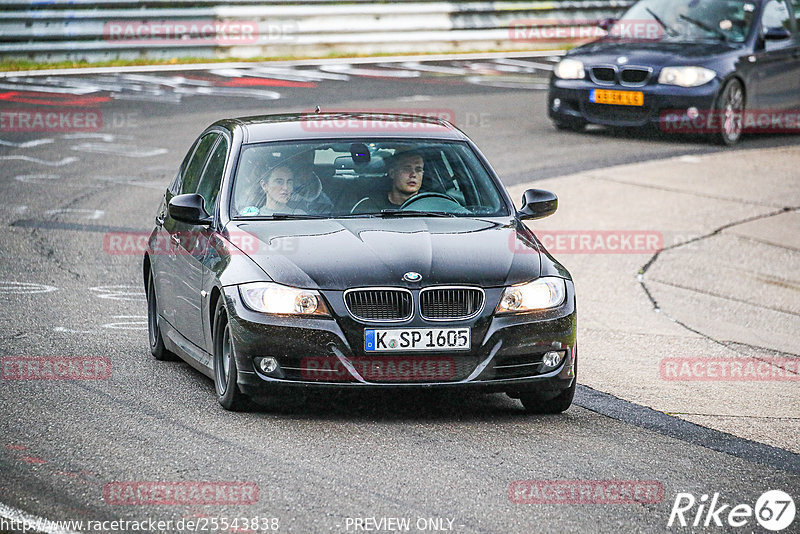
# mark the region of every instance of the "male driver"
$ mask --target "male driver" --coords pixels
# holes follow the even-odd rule
[[[353,211],[359,213],[366,213],[379,212],[385,209],[399,209],[402,204],[418,193],[422,183],[424,168],[424,162],[422,156],[417,152],[410,150],[395,155],[389,160],[387,174],[391,182],[391,189],[386,193],[363,198],[354,206]]]

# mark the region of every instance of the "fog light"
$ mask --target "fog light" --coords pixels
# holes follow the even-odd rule
[[[692,107],[688,108],[686,113],[687,115],[690,119],[694,119],[698,117],[699,115],[699,110],[695,107]]]
[[[544,366],[549,368],[553,368],[557,367],[560,363],[562,359],[562,352],[550,351],[545,353],[543,357],[543,362]]]
[[[258,365],[261,371],[267,374],[274,372],[278,367],[278,363],[276,359],[272,357],[265,357],[267,358],[262,358],[258,360]]]
[[[552,105],[552,109],[556,112],[559,108],[560,110],[561,102],[560,98],[555,98],[553,101]]]

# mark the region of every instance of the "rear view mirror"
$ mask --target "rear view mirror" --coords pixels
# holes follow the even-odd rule
[[[523,207],[516,213],[520,219],[537,219],[546,217],[552,214],[557,210],[558,202],[557,196],[553,193],[545,190],[535,189],[530,189],[524,192],[522,201]]]
[[[780,27],[772,27],[765,30],[763,38],[766,40],[782,40],[791,38],[791,33],[786,28]]]
[[[611,18],[608,18],[601,20],[598,24],[599,27],[605,31],[609,31],[614,25],[617,21],[617,19]]]
[[[168,204],[168,212],[170,217],[178,221],[194,225],[207,225],[212,222],[212,218],[206,211],[204,206],[205,202],[203,197],[198,194],[195,193],[191,194],[184,194],[173,197]]]

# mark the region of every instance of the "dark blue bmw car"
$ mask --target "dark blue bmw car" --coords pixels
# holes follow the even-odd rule
[[[739,140],[752,111],[789,121],[780,131],[792,130],[792,115],[800,111],[800,40],[796,15],[800,8],[800,0],[640,0],[619,19],[605,21],[601,26],[609,32],[605,37],[571,50],[555,67],[550,81],[549,116],[557,128],[581,130],[589,123],[611,126],[656,126],[665,131],[691,131],[710,134],[720,143],[733,144]]]

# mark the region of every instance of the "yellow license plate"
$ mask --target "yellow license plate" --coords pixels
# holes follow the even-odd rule
[[[624,105],[631,106],[643,106],[644,102],[644,96],[642,92],[593,89],[590,92],[590,101],[600,104]]]

